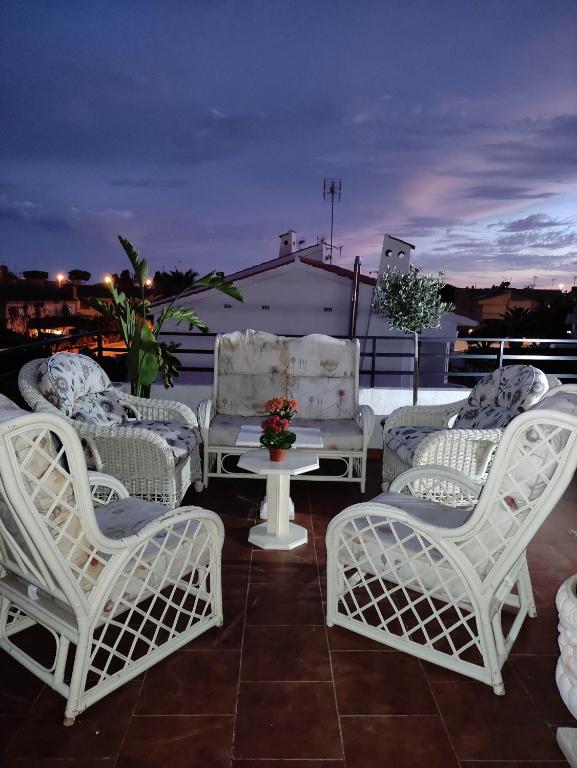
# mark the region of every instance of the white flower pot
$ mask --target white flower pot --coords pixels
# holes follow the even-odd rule
[[[559,639],[560,655],[556,669],[556,683],[563,701],[575,719],[577,718],[577,574],[568,579],[560,586],[556,598],[556,603],[559,615]],[[557,741],[571,768],[577,768],[577,728],[557,728]]]

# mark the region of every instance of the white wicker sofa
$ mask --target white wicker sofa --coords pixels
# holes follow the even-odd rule
[[[88,447],[95,468],[119,478],[132,495],[174,507],[179,504],[188,488],[193,482],[197,491],[203,490],[200,454],[200,437],[194,412],[187,406],[178,402],[134,397],[113,386],[103,369],[92,359],[84,355],[60,352],[47,359],[36,359],[24,365],[19,374],[19,389],[25,401],[34,411],[58,414],[70,422]]]
[[[317,451],[320,459],[327,459],[340,464],[335,474],[304,475],[302,479],[358,482],[363,492],[365,487],[367,449],[374,425],[374,414],[369,406],[359,405],[359,340],[340,340],[324,335],[313,335],[297,338],[284,337],[254,330],[218,335],[215,342],[213,397],[199,404],[199,420],[204,446],[204,485],[212,477],[244,478],[248,476],[236,470],[235,457],[248,450],[234,445],[242,424],[261,424],[265,411],[265,404],[271,397],[285,395],[298,400],[300,412],[292,425],[320,428],[324,448]]]
[[[517,415],[528,409],[542,398],[549,388],[561,384],[556,378],[546,376],[541,370],[529,365],[515,365],[500,368],[486,376],[477,383],[467,399],[447,404],[434,406],[410,406],[396,409],[383,422],[383,455],[382,486],[385,491],[392,480],[410,468],[432,464],[445,466],[460,471],[477,480],[484,481],[496,447],[502,436],[504,427]]]
[[[52,413],[26,413],[0,394],[0,647],[66,699],[64,725],[72,725],[77,714],[205,631],[222,624],[221,553],[224,537],[223,524],[214,512],[191,506],[170,510],[164,505],[129,497],[125,487],[115,478],[98,472],[88,473],[80,440],[68,421]],[[53,636],[53,659],[38,658],[26,642],[27,629],[40,626]]]

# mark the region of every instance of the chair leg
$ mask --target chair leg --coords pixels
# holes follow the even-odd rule
[[[521,606],[525,605],[527,608],[527,613],[530,618],[537,618],[537,611],[534,598],[530,576],[526,561],[520,572],[518,580],[518,587]]]

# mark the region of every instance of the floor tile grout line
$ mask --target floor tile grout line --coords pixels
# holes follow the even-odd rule
[[[338,703],[332,656],[328,634],[328,629],[326,623],[326,613],[324,613],[324,630],[328,653],[329,665],[332,682],[333,694],[337,718],[337,724],[343,760],[343,767],[347,768],[345,748],[341,724],[341,720]],[[313,534],[313,541],[317,565],[318,579],[318,584],[321,597],[321,605],[322,603],[322,588],[320,572],[318,565],[318,557],[316,551],[316,538]],[[310,499],[307,492],[309,503],[309,511],[311,510]]]
[[[437,710],[438,716],[444,730],[452,752],[454,755],[457,767],[461,765],[461,761],[458,755],[446,722],[434,692],[431,682],[428,677],[424,668],[422,659],[418,658],[418,661],[420,666],[428,688],[434,703]]]
[[[245,600],[243,615],[243,627],[241,639],[239,659],[239,666],[236,690],[235,705],[233,717],[233,724],[229,764],[229,768],[232,768],[235,757],[235,744],[237,728],[238,709],[240,698],[240,691],[242,676],[242,672],[244,645],[245,633],[247,624],[246,621],[251,582],[250,577],[252,569],[252,564],[254,548],[251,548],[251,553],[248,570],[248,577],[246,589]]]
[[[117,765],[123,748],[125,744],[132,721],[135,716],[135,712],[142,693],[148,672],[149,671],[145,669],[139,689],[130,713],[124,734],[113,762],[113,768]]]

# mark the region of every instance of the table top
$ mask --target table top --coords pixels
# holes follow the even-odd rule
[[[296,435],[296,440],[292,447],[297,449],[306,448],[319,449],[323,448],[323,443],[320,430],[318,428],[302,427],[289,427],[290,431]],[[262,431],[260,425],[245,424],[241,428],[237,436],[235,445],[242,447],[259,447]]]
[[[280,462],[270,462],[268,449],[261,448],[260,450],[249,451],[241,455],[238,462],[238,467],[248,470],[257,474],[282,474],[295,475],[305,473],[319,468],[319,460],[317,454],[301,451],[287,450],[284,461]]]

